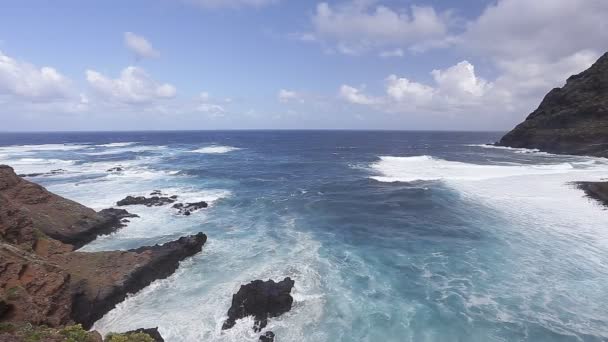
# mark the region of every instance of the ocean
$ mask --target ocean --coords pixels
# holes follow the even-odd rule
[[[608,341],[608,211],[587,197],[570,182],[601,179],[608,176],[608,159],[554,155],[527,149],[498,148],[484,145],[495,141],[503,134],[496,132],[290,131],[188,131],[172,132],[0,133],[0,164],[12,165],[19,174],[44,173],[28,178],[61,195],[98,210],[112,206],[127,195],[146,195],[157,189],[186,201],[205,200],[210,206],[189,216],[179,216],[169,207],[130,206],[126,209],[141,216],[116,233],[100,237],[81,249],[87,251],[127,249],[164,242],[201,231],[209,236],[202,253],[182,262],[177,272],[133,295],[99,320],[93,327],[103,333],[157,326],[167,341],[257,341],[259,333],[253,333],[251,319],[240,320],[231,330],[220,330],[233,296],[241,285],[256,279],[295,279],[294,306],[290,312],[270,320],[266,329],[275,332],[278,341]],[[122,172],[106,171],[121,166]],[[64,170],[53,174],[43,174],[56,169]]]

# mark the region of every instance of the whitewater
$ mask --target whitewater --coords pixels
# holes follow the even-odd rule
[[[266,330],[274,331],[278,341],[605,341],[608,335],[608,211],[575,187],[577,181],[596,181],[608,177],[608,159],[554,155],[534,150],[495,148],[483,144],[495,141],[501,133],[423,132],[263,131],[255,132],[164,132],[0,134],[0,164],[12,165],[19,174],[38,174],[28,178],[56,193],[98,210],[110,207],[127,195],[146,195],[155,189],[191,202],[205,200],[210,206],[189,216],[178,216],[168,207],[131,206],[128,210],[139,215],[120,231],[99,238],[83,247],[83,251],[127,249],[164,242],[201,231],[209,236],[203,252],[181,263],[176,273],[132,295],[96,323],[94,328],[103,333],[158,326],[166,341],[257,341],[259,334],[252,331],[252,319],[241,320],[229,331],[220,330],[233,294],[243,284],[256,279],[295,279],[294,306],[290,312],[270,320]]]

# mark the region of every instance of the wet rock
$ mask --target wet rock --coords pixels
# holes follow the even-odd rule
[[[121,167],[114,167],[112,168],[111,168],[105,171],[108,172],[121,172],[125,170]]]
[[[22,177],[31,177],[48,176],[60,174],[67,172],[67,170],[61,169],[55,169],[48,172],[36,173],[24,174],[20,174],[17,176]]]
[[[144,205],[148,207],[157,206],[162,206],[176,202],[175,199],[167,197],[157,196],[148,197],[142,196],[127,196],[127,197],[117,202],[118,207],[119,206],[140,205]]]
[[[530,114],[526,119],[503,137],[496,145],[520,148],[531,148],[554,153],[585,155],[608,157],[608,52],[601,57],[588,69],[577,75],[570,76],[562,88],[555,88],[546,95],[537,109]]]
[[[237,320],[249,316],[253,316],[255,321],[254,326],[254,331],[259,331],[267,325],[267,321],[269,317],[276,317],[290,310],[293,303],[293,298],[290,293],[295,283],[291,278],[287,277],[282,281],[277,283],[272,280],[264,281],[260,280],[256,280],[246,285],[242,285],[237,293],[233,295],[231,307],[228,312],[228,319],[223,323],[222,330],[228,329],[234,326]]]
[[[73,281],[74,302],[71,311],[73,320],[81,324],[88,329],[105,314],[125,299],[128,294],[134,293],[149,285],[152,281],[165,278],[174,273],[178,267],[180,261],[201,251],[207,238],[205,234],[200,233],[160,245],[139,248],[126,251],[117,251],[90,253],[78,252],[52,256],[51,260],[55,263],[64,267],[69,271]]]
[[[152,196],[158,196],[162,195],[162,192],[159,190],[154,190],[149,194]]]
[[[153,328],[142,328],[126,332],[125,335],[132,334],[140,333],[144,333],[152,337],[155,342],[164,342],[163,338],[159,332],[157,327]]]
[[[579,188],[584,191],[587,196],[601,203],[608,208],[608,182],[604,181],[605,182],[578,182],[576,183]]]
[[[204,201],[199,201],[201,202],[187,203],[185,204],[181,203],[177,203],[173,205],[173,208],[178,209],[178,214],[188,216],[193,212],[208,207],[208,203]]]
[[[267,331],[267,332],[259,337],[259,341],[262,342],[274,342],[275,334],[271,331]]]

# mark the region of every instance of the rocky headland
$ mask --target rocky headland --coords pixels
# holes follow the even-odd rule
[[[200,252],[208,237],[202,233],[182,238],[165,244],[122,251],[94,252],[78,252],[77,249],[100,235],[110,233],[124,226],[127,218],[135,216],[123,209],[107,209],[98,212],[48,191],[43,187],[18,177],[12,168],[0,164],[0,325],[0,341],[22,341],[32,334],[45,334],[49,341],[60,341],[69,334],[80,334],[88,340],[101,341],[100,335],[72,328],[75,323],[87,329],[129,294],[137,292],[155,280],[168,277],[177,269],[181,260]],[[145,330],[136,333],[148,336]],[[159,336],[152,336],[157,342]]]
[[[600,157],[608,157],[608,52],[602,56],[588,69],[576,75],[570,76],[563,87],[552,89],[544,98],[538,108],[529,115],[526,119],[498,141],[495,145],[519,148],[538,149],[542,151],[559,154],[584,155]],[[608,182],[582,182],[577,185],[590,197],[608,206]]]

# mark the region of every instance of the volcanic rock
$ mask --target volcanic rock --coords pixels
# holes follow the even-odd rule
[[[501,139],[496,145],[520,148],[530,148],[555,153],[608,157],[608,52],[601,57],[588,69],[567,79],[565,86],[551,90],[542,101],[538,108],[527,117],[525,121],[521,123]]]
[[[175,202],[175,199],[169,197],[157,196],[148,197],[140,196],[127,196],[127,197],[117,202],[117,206],[140,205],[144,205],[148,207],[157,206],[161,206],[173,203]]]
[[[576,182],[577,186],[584,191],[586,195],[590,198],[597,200],[605,206],[608,207],[608,182]]]
[[[189,216],[192,212],[208,207],[208,203],[204,201],[199,201],[201,202],[187,203],[185,204],[181,203],[177,203],[173,205],[173,208],[178,209],[178,214]]]
[[[246,285],[242,285],[237,293],[233,295],[231,307],[228,312],[228,317],[222,327],[223,330],[228,329],[234,326],[237,320],[249,316],[253,316],[255,321],[254,326],[254,331],[259,331],[267,325],[267,321],[269,317],[276,317],[290,310],[293,303],[293,297],[289,294],[295,283],[291,278],[287,277],[282,281],[277,283],[272,280],[264,281],[260,280],[256,280]]]
[[[22,240],[37,231],[63,243],[72,245],[78,248],[91,241],[101,234],[107,234],[123,226],[120,221],[124,217],[116,216],[119,212],[110,211],[103,213],[99,213],[80,204],[49,192],[44,187],[18,177],[10,166],[0,165],[0,197],[3,198],[2,203],[11,203],[0,206],[0,218],[4,218],[0,223],[0,233],[9,231],[16,239],[19,234]],[[16,223],[20,228],[10,229],[4,225],[6,221]],[[24,228],[24,232],[18,234],[14,232]]]

